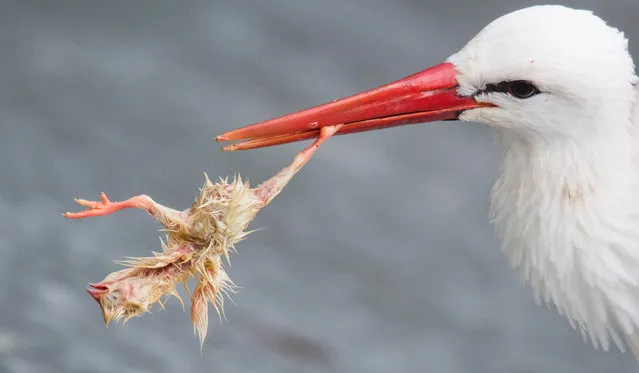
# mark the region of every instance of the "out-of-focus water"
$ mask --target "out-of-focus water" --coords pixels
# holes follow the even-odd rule
[[[392,81],[439,62],[458,49],[488,22],[504,13],[539,2],[523,0],[459,1],[299,0],[246,1],[47,1],[3,0],[0,7],[0,371],[15,373],[40,372],[491,372],[629,372],[637,369],[633,356],[594,350],[555,312],[535,305],[529,292],[501,254],[487,219],[489,191],[496,173],[497,152],[488,128],[478,124],[438,123],[332,139],[252,225],[262,229],[240,245],[229,272],[241,290],[226,307],[227,321],[212,320],[202,354],[188,317],[177,300],[124,326],[104,327],[97,304],[85,293],[85,285],[119,268],[112,260],[148,254],[159,247],[157,223],[138,210],[90,220],[68,221],[57,214],[75,207],[73,197],[96,198],[102,190],[118,201],[143,192],[176,209],[190,205],[205,173],[227,177],[238,171],[258,183],[289,162],[303,144],[243,153],[221,153],[212,137],[226,130],[314,105]],[[591,9],[628,33],[635,56],[639,47],[639,3],[633,0],[614,1],[576,0],[561,3]]]

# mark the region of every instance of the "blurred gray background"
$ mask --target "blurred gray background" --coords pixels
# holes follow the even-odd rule
[[[251,226],[262,229],[241,244],[228,272],[242,290],[226,306],[227,321],[211,320],[208,339],[201,354],[187,312],[182,312],[177,300],[124,326],[104,327],[98,306],[85,292],[86,285],[121,267],[111,261],[159,249],[159,226],[143,212],[130,210],[107,217],[71,222],[58,213],[77,209],[73,197],[96,199],[102,190],[118,201],[145,192],[166,206],[188,208],[206,172],[212,176],[229,176],[238,171],[257,184],[288,163],[303,143],[244,153],[222,153],[212,137],[226,130],[311,106],[395,80],[439,62],[457,50],[488,22],[503,14],[539,2],[526,0],[454,1],[387,0],[261,1],[54,1],[1,0],[0,11],[0,372],[41,372],[619,372],[637,371],[632,355],[593,350],[556,312],[535,305],[530,292],[500,252],[487,219],[489,194],[498,162],[491,131],[479,124],[437,123],[332,139]],[[573,0],[559,3],[591,9],[629,34],[634,55],[639,57],[639,1]]]

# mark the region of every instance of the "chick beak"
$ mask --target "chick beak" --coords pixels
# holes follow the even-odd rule
[[[492,105],[478,102],[472,98],[458,95],[456,89],[458,85],[454,66],[450,63],[443,63],[383,86],[318,106],[230,131],[216,137],[217,142],[243,140],[241,142],[223,147],[226,151],[246,150],[289,143],[319,137],[321,127],[343,124],[335,135],[347,134],[420,123],[444,120],[456,120],[462,111]]]
[[[90,283],[88,287],[87,288],[87,292],[99,303],[100,303],[102,296],[106,294],[108,292],[108,288],[106,285],[99,283]]]
[[[90,283],[88,287],[87,286],[87,291],[92,298],[99,304],[102,312],[105,324],[108,325],[111,320],[112,316],[105,311],[102,301],[103,296],[108,293],[108,288],[106,285],[99,283]]]

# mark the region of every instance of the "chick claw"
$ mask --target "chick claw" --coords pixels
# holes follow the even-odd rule
[[[64,216],[71,219],[79,219],[88,217],[105,216],[110,214],[116,211],[128,208],[141,208],[149,211],[152,207],[152,201],[148,196],[142,195],[136,196],[121,202],[113,202],[109,200],[105,193],[101,193],[101,201],[90,201],[82,199],[74,199],[79,204],[89,208],[80,212],[68,212],[64,213]]]

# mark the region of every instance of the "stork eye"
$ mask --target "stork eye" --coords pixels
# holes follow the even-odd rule
[[[541,93],[541,91],[532,83],[528,81],[521,80],[517,81],[506,81],[495,84],[487,84],[485,89],[477,93],[482,93],[497,92],[509,94],[519,99],[526,99]]]
[[[513,81],[515,82],[510,82],[508,88],[508,92],[515,97],[520,99],[524,99],[529,98],[535,95],[540,93],[537,87],[531,83],[526,81]]]

